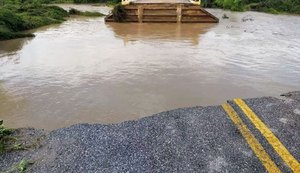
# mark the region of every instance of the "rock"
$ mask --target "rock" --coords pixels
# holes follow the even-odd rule
[[[247,15],[242,18],[242,22],[253,21],[254,21],[253,16],[251,15]]]
[[[222,18],[225,19],[229,19],[229,17],[225,14],[223,14]]]

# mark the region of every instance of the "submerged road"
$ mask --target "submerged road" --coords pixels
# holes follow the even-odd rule
[[[291,92],[277,98],[267,97],[248,99],[232,99],[220,106],[198,107],[177,109],[161,113],[135,121],[130,121],[112,125],[88,124],[80,124],[47,133],[41,147],[26,151],[18,151],[0,154],[0,172],[7,170],[24,158],[34,162],[27,172],[185,172],[246,172],[300,172],[300,92]],[[44,132],[28,128],[25,133],[30,136],[39,138]]]

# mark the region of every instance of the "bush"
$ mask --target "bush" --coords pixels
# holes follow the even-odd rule
[[[279,12],[273,8],[264,8],[266,9],[262,11],[273,14],[279,14]]]
[[[7,9],[1,8],[0,11],[0,22],[1,22],[3,26],[4,24],[6,28],[12,31],[19,31],[24,29],[23,22],[24,22],[21,17],[16,14],[12,11]]]
[[[74,0],[74,3],[96,3],[105,2],[103,0]]]
[[[123,22],[126,17],[126,12],[124,8],[121,4],[119,4],[115,6],[112,11],[112,14],[114,21],[119,22]]]
[[[78,15],[82,12],[76,9],[72,8],[69,10],[69,14],[72,15]]]
[[[104,14],[97,12],[87,12],[89,11],[83,12],[73,8],[72,7],[69,11],[69,14],[72,15],[79,15],[84,16],[95,17],[104,16]]]
[[[295,13],[300,14],[300,1],[298,0],[203,0],[202,2],[202,6],[205,7],[218,7],[235,11],[253,10],[258,11],[262,11],[276,14],[282,12]]]
[[[31,33],[16,33],[8,31],[9,32],[4,32],[0,31],[0,40],[5,40],[18,38],[29,37],[34,37],[35,35]]]
[[[45,17],[47,17],[47,16],[54,19],[61,20],[63,21],[65,17],[68,17],[69,16],[67,11],[57,6],[44,6],[45,10]]]
[[[244,7],[245,5],[243,0],[216,0],[215,3],[216,5],[225,9],[229,9],[235,11],[243,11],[244,9]]]
[[[17,38],[21,37],[34,36],[33,34],[29,34],[19,33],[22,31],[29,29],[37,28],[38,27],[55,23],[59,23],[65,20],[64,18],[69,16],[67,11],[59,7],[55,6],[50,6],[42,5],[40,0],[24,0],[24,2],[19,5],[13,5],[10,3],[14,0],[5,0],[6,5],[0,6],[0,40]]]
[[[210,8],[214,7],[214,0],[202,0],[201,3],[202,6],[206,8]]]

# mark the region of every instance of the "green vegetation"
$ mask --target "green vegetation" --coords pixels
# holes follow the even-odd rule
[[[44,138],[44,136],[39,136],[35,138],[28,138],[27,136],[23,136],[23,134],[19,135],[18,134],[18,133],[22,132],[17,130],[11,129],[5,128],[5,127],[2,120],[0,120],[0,153],[12,151],[21,150],[26,150],[36,148],[42,145],[43,144],[41,144]]]
[[[106,0],[73,0],[75,4],[76,3],[105,3],[108,1]]]
[[[94,4],[117,4],[121,2],[121,0],[48,0],[47,4],[48,3],[68,3],[83,4],[89,4],[87,3]]]
[[[87,11],[83,12],[73,8],[72,7],[69,11],[69,14],[72,15],[78,15],[82,16],[95,17],[104,16],[104,14],[97,12],[91,12]]]
[[[73,0],[73,3],[103,3],[116,4],[122,1],[118,0]]]
[[[70,15],[68,14],[74,15],[91,16],[89,17],[98,16],[103,16],[103,14],[96,12],[83,12],[73,9],[68,12],[61,8],[56,6],[50,5],[44,5],[50,3],[57,2],[57,0],[0,0],[0,40],[4,40],[25,37],[33,37],[33,34],[24,32],[24,31],[51,24],[60,23],[66,20],[64,19]],[[75,2],[72,0],[58,0],[64,2]]]
[[[123,22],[126,17],[126,12],[124,8],[121,4],[118,4],[113,8],[112,13],[114,20],[114,21],[119,22]]]
[[[4,173],[11,173],[16,172],[21,173],[25,173],[29,166],[35,163],[30,161],[29,161],[25,159],[22,159],[19,163],[15,165],[9,170]]]
[[[289,13],[300,14],[300,1],[298,0],[202,0],[202,6],[207,7],[211,7],[222,8],[231,10],[236,11],[241,11],[250,10],[266,12],[275,14],[280,13]]]
[[[74,0],[51,0],[47,3],[56,4],[70,4],[74,3]]]
[[[12,135],[14,131],[13,129],[9,129],[4,127],[3,122],[3,120],[0,120],[0,153],[8,151],[19,150],[25,149],[22,145],[22,144],[15,142],[19,140],[18,139]]]
[[[0,153],[1,153],[7,150],[11,147],[9,144],[11,140],[13,140],[10,135],[14,132],[13,131],[12,129],[8,129],[4,127],[3,122],[3,120],[0,120]]]
[[[33,164],[33,163],[28,161],[24,159],[23,159],[17,164],[16,169],[21,173],[25,173],[25,172],[27,169],[29,165]]]
[[[63,19],[68,16],[68,12],[59,7],[55,6],[50,6],[42,5],[40,1],[31,0],[2,0],[2,2],[0,5],[0,40],[2,40],[22,37],[33,36],[33,34],[23,33],[23,31],[35,28],[46,25],[57,23],[60,23],[65,20]]]

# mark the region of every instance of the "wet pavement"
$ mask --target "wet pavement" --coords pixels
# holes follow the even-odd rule
[[[1,154],[0,171],[6,170],[23,158],[34,161],[34,165],[30,167],[29,172],[286,172],[299,171],[300,147],[300,92],[293,92],[281,97],[267,97],[248,99],[240,99],[230,100],[221,106],[195,107],[178,109],[164,112],[138,120],[109,125],[93,124],[80,124],[56,130],[46,134],[46,138],[42,147],[29,151],[21,151]]]

